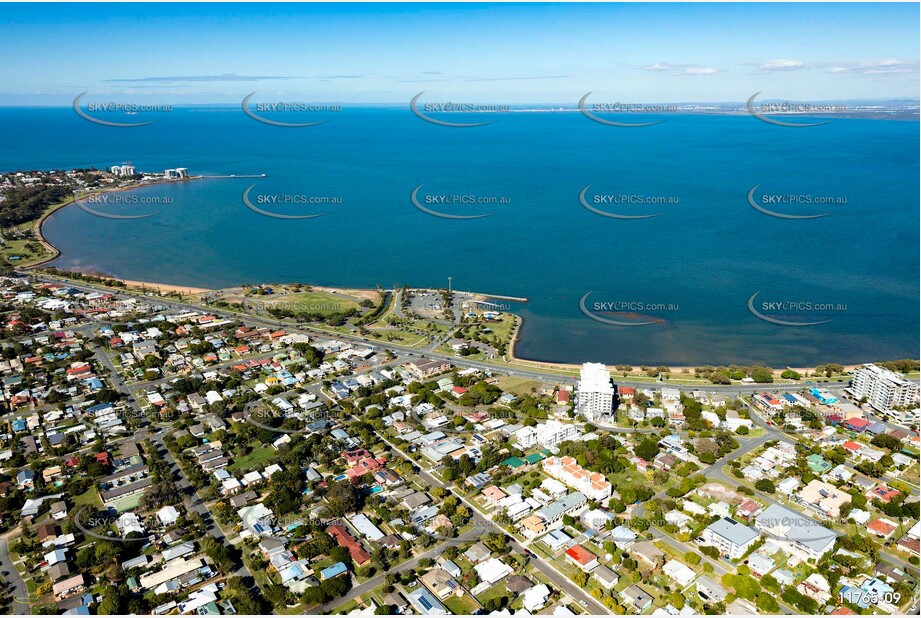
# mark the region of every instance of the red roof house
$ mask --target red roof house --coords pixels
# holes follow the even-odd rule
[[[855,417],[847,420],[845,424],[847,428],[857,432],[862,432],[872,424],[864,419]]]
[[[368,562],[372,556],[363,548],[358,540],[351,536],[347,529],[340,525],[332,525],[327,528],[326,532],[335,539],[338,545],[347,549],[354,563],[359,566]]]
[[[569,559],[583,570],[587,571],[598,566],[598,557],[581,545],[576,545],[566,550],[566,554]]]

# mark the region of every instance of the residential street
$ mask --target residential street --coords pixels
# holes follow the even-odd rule
[[[588,594],[554,566],[533,552],[528,552],[513,536],[509,545],[523,555],[531,554],[531,563],[558,588],[594,611],[594,613],[606,614],[610,611],[592,596]],[[432,487],[441,487],[449,491],[467,506],[471,513],[474,531],[481,530],[491,527],[504,536],[510,536],[503,528],[481,513],[467,498],[450,488],[442,481],[433,475],[420,468],[419,475]],[[403,451],[381,436],[383,441],[407,460],[417,467],[417,463]]]
[[[579,587],[551,561],[529,551],[526,543],[521,543],[469,500],[384,437],[379,438],[418,469],[418,475],[430,488],[439,487],[455,495],[470,511],[473,528],[456,539],[442,542],[390,570],[398,572],[414,568],[422,559],[440,555],[447,544],[475,539],[486,530],[493,530],[507,537],[514,551],[529,556],[530,563],[558,590],[573,599],[590,612],[608,614],[607,607]],[[552,372],[495,365],[462,357],[390,344],[260,316],[247,315],[159,298],[151,298],[139,293],[116,292],[177,309],[211,313],[222,317],[314,336],[333,338],[352,343],[388,349],[400,359],[411,359],[424,355],[430,358],[445,360],[459,367],[471,367],[552,383],[576,383],[574,378],[563,378]],[[156,423],[136,430],[131,436],[116,436],[111,442],[151,440],[171,470],[176,486],[182,493],[185,508],[201,516],[210,535],[222,544],[229,544],[228,535],[213,516],[198,491],[193,488],[181,467],[162,441],[163,435],[151,429],[170,429],[168,425]],[[698,473],[706,478],[736,488],[746,484],[724,472],[726,464],[758,449],[771,440],[796,440],[797,436],[789,434],[765,420],[751,402],[746,400],[750,418],[764,432],[756,437],[736,436],[739,448],[707,466],[692,458],[701,468]],[[156,387],[171,378],[167,377],[127,385],[106,351],[90,339],[88,346],[116,389],[129,398],[132,413],[143,422],[144,413],[135,396],[146,388]],[[768,390],[775,392],[798,391],[804,388],[802,383],[782,385],[751,384],[724,386],[706,386],[668,385],[686,392],[700,389],[730,395]],[[380,573],[369,580],[356,586],[345,596],[318,607],[318,611],[327,612],[380,586],[384,581],[386,573]],[[649,532],[655,538],[682,552],[696,550],[696,545],[679,541],[654,525]],[[596,421],[595,426],[606,431],[625,434],[655,434],[662,430],[648,427],[623,427]],[[15,590],[24,591],[26,587],[8,560],[6,539],[0,542],[0,564],[14,576],[11,582]],[[901,558],[880,551],[880,559],[916,573],[917,569]],[[718,576],[735,570],[730,564],[704,557],[714,568]],[[644,381],[617,380],[617,385],[647,388],[663,385]],[[97,286],[66,281],[68,285],[79,289],[95,291],[106,290]],[[762,502],[790,507],[761,492],[756,492],[756,497]],[[244,563],[233,574],[256,581]],[[245,361],[230,360],[213,367],[218,370]],[[823,383],[822,388],[839,391],[845,384]],[[632,506],[634,515],[644,515],[645,504]],[[781,601],[781,610],[786,614],[797,613]],[[27,613],[28,609],[19,602],[16,613]],[[42,275],[36,278],[51,281],[61,281],[54,277]],[[270,358],[274,353],[262,353],[252,358]],[[448,402],[448,409],[457,412],[462,409]],[[664,489],[654,496],[661,499],[666,496]],[[679,435],[687,439],[687,432],[678,431]],[[393,297],[398,303],[400,293]]]
[[[9,531],[7,534],[0,536],[0,574],[0,579],[9,586],[12,599],[12,609],[14,614],[19,615],[31,614],[31,609],[28,603],[29,596],[27,588],[19,572],[13,563],[9,552],[8,541],[11,533]]]

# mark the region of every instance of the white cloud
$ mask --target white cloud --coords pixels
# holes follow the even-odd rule
[[[658,72],[670,72],[676,75],[712,75],[720,72],[720,69],[712,67],[704,67],[699,65],[687,64],[656,63],[651,65],[637,67],[642,70]]]
[[[881,60],[856,61],[825,63],[826,72],[834,74],[879,75],[917,74],[919,70],[919,61],[905,61],[897,59],[883,59]]]
[[[673,70],[676,66],[663,63],[657,63],[649,66],[641,67],[643,70],[656,71],[664,71]]]
[[[684,71],[684,75],[713,75],[719,72],[718,68],[710,67],[692,67],[688,68]]]
[[[760,64],[759,67],[762,71],[791,71],[806,68],[806,64],[804,62],[797,60],[771,60]]]

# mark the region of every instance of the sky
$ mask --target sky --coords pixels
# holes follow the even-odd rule
[[[237,103],[254,90],[260,99],[357,103],[404,103],[423,90],[430,101],[571,104],[591,90],[593,99],[638,102],[741,102],[759,90],[764,98],[809,101],[904,98],[919,98],[919,7],[918,3],[623,4],[0,4],[0,105],[69,105],[79,93],[88,92],[87,99],[166,104]]]

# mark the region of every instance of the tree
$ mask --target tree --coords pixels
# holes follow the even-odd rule
[[[720,557],[720,553],[718,549],[714,546],[708,546],[704,546],[700,547],[700,551],[704,554],[714,559],[718,559]]]
[[[351,557],[350,553],[347,548],[339,546],[332,548],[329,552],[329,558],[335,562],[342,562],[347,564],[351,562]]]
[[[140,501],[140,507],[144,510],[150,510],[157,509],[165,505],[176,504],[181,501],[181,496],[173,483],[167,480],[163,480],[152,485],[146,489]]]
[[[654,439],[646,438],[637,445],[634,450],[635,455],[647,461],[652,461],[659,452],[659,447],[658,442]]]
[[[887,434],[879,434],[870,441],[872,445],[887,449],[894,451],[901,449],[901,442],[896,438]]]
[[[836,374],[840,374],[844,373],[844,368],[842,365],[835,363],[829,363],[825,366],[826,372],[826,377],[831,377]]]
[[[202,540],[202,548],[205,553],[219,568],[226,576],[233,572],[235,563],[235,556],[230,548],[220,543],[212,537],[208,536]]]
[[[305,589],[300,598],[301,603],[308,607],[307,608],[327,602],[327,598],[323,590],[320,586],[313,586]]]
[[[787,603],[796,607],[806,614],[815,614],[818,610],[818,605],[816,601],[800,593],[795,589],[791,587],[786,587],[780,597]]]
[[[776,593],[780,592],[780,584],[773,576],[769,575],[764,575],[761,579],[761,585],[767,590],[772,591]]]
[[[730,584],[735,590],[737,595],[753,602],[761,591],[761,586],[756,579],[748,575],[737,574],[731,576]]]
[[[755,488],[763,492],[771,494],[775,493],[775,487],[773,482],[769,479],[760,479],[755,482]]]
[[[97,613],[101,615],[109,615],[126,614],[128,609],[128,604],[130,597],[130,593],[124,585],[111,586],[105,586],[103,593],[103,597],[97,609]]]
[[[718,444],[713,440],[705,438],[696,438],[693,443],[694,452],[703,462],[703,455],[715,455],[719,448]]]
[[[363,498],[361,493],[348,479],[338,482],[334,482],[330,485],[327,493],[328,509],[332,516],[337,517],[356,512],[363,506]]]
[[[757,597],[756,604],[757,608],[764,613],[773,614],[777,614],[779,611],[779,605],[773,595],[770,593],[762,591],[764,592],[759,593]]]

